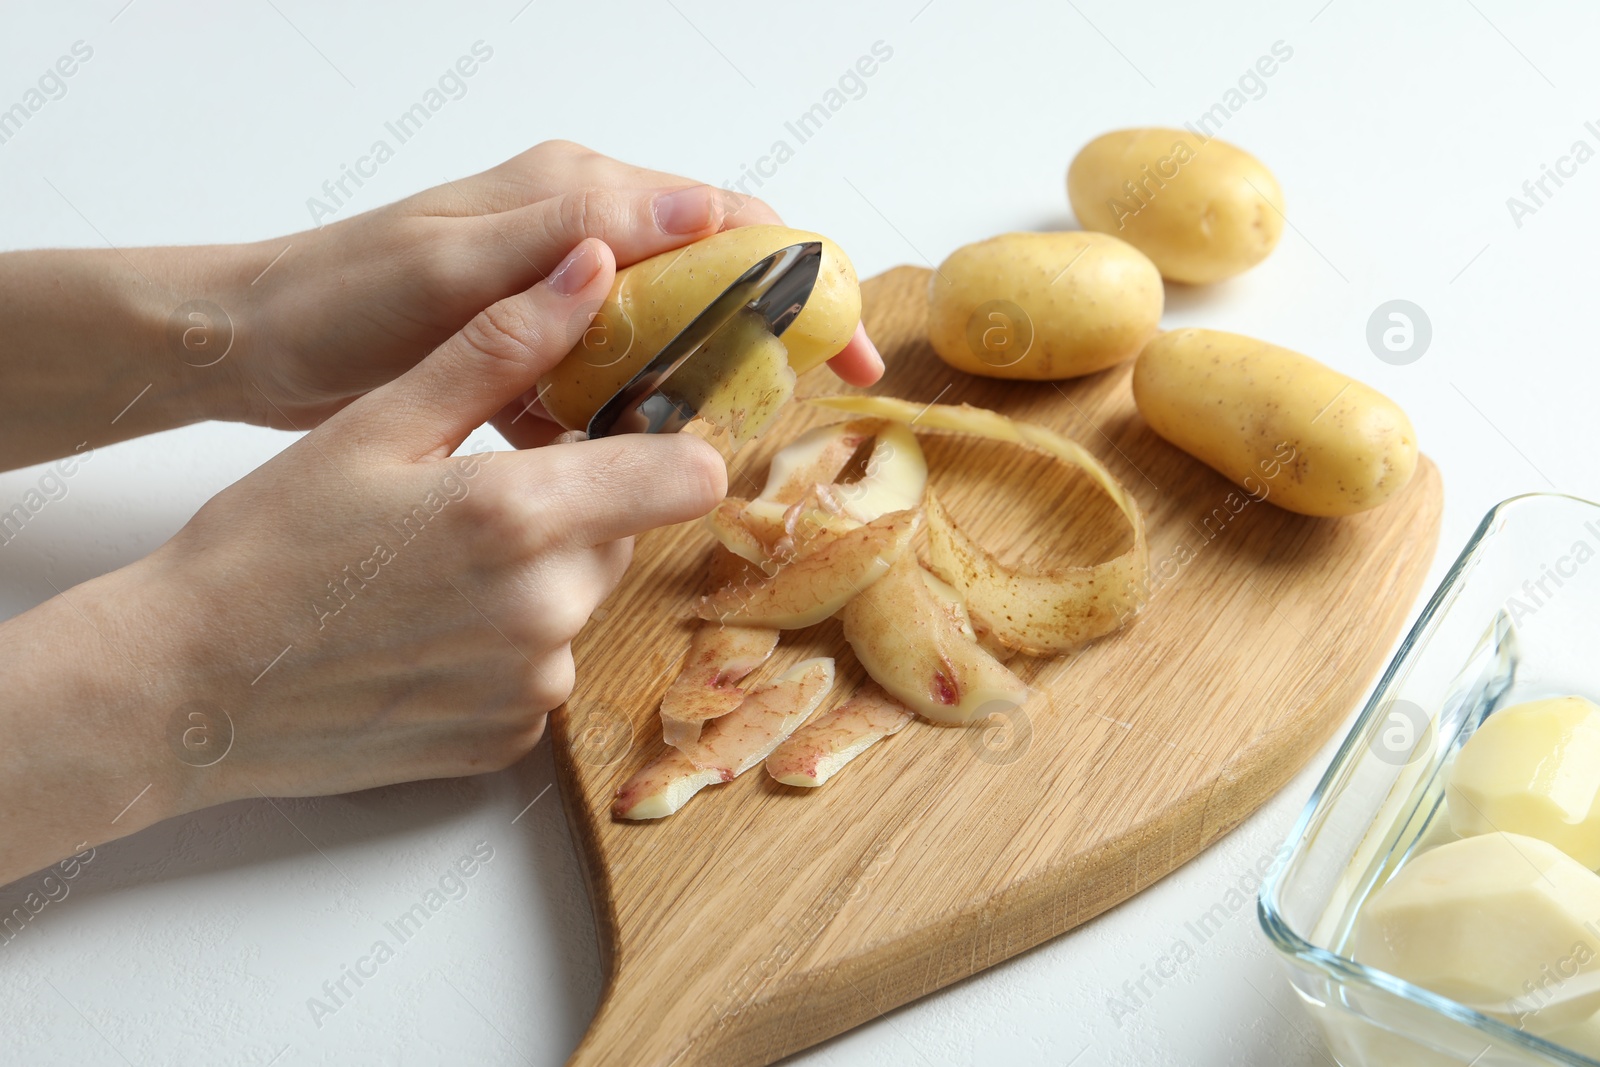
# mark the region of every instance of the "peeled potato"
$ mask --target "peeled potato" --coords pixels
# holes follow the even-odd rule
[[[860,320],[860,292],[854,268],[836,244],[816,234],[769,224],[734,228],[619,270],[610,293],[578,345],[539,382],[539,397],[551,417],[569,429],[584,429],[595,412],[743,272],[768,255],[790,245],[819,239],[822,244],[822,261],[814,289],[805,306],[781,336],[791,371],[800,374],[842,351]],[[761,382],[744,382],[739,396],[762,396],[765,391]],[[702,408],[702,413],[714,418],[716,412]]]
[[[1549,843],[1514,833],[1489,832],[1436,846],[1407,862],[1361,906],[1354,933],[1355,960],[1477,1008],[1510,1015],[1528,1012],[1521,1024],[1536,1033],[1580,1023],[1600,1009],[1600,993],[1591,980],[1600,969],[1600,934],[1595,924],[1600,912],[1600,877]],[[1563,979],[1579,979],[1566,991],[1555,981],[1554,992],[1579,994],[1557,998],[1537,993],[1557,970]]]
[[[787,349],[780,337],[772,335],[763,316],[745,307],[703,344],[701,351],[672,375],[666,392],[731,432],[736,443],[758,436],[770,425],[792,397],[797,376],[788,363]]]
[[[1568,696],[1522,703],[1491,714],[1462,747],[1453,764],[1447,790],[1449,821],[1454,833],[1465,836],[1501,830],[1536,837],[1562,849],[1590,869],[1600,868],[1600,707],[1582,697]]]

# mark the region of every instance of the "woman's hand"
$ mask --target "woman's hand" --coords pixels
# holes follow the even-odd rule
[[[587,238],[538,283],[481,311],[414,368],[348,405],[275,458],[211,500],[176,537],[143,561],[72,590],[0,626],[0,669],[8,678],[8,698],[0,704],[1,882],[176,813],[240,797],[319,794],[503,768],[527,752],[574,683],[570,641],[624,573],[635,532],[704,515],[724,495],[727,472],[714,448],[690,435],[626,436],[512,452],[451,456],[469,433],[524,392],[569,350],[613,283],[615,257],[603,242]]]
[[[0,470],[19,467],[206,419],[234,419],[288,429],[308,429],[364,394],[405,372],[483,309],[542,280],[569,249],[588,236],[606,241],[624,266],[737,225],[779,220],[764,203],[662,173],[635,168],[565,142],[549,142],[488,171],[319,229],[249,245],[10,252],[0,258],[0,455]],[[559,431],[536,410],[531,389],[490,420],[518,448],[541,444]],[[851,384],[869,385],[882,374],[882,361],[861,329],[829,365]]]
[[[24,251],[0,254],[0,451],[0,469],[10,469],[198,421],[223,418],[307,430],[369,391],[405,372],[489,304],[529,289],[584,237],[606,241],[624,266],[737,225],[779,221],[766,204],[670,175],[632,167],[568,143],[550,141],[488,171],[319,229],[249,245]],[[530,410],[531,388],[491,420],[518,448],[541,444],[559,430]],[[830,365],[844,380],[861,386],[878,380],[883,363],[861,329]]]
[[[386,207],[315,230],[257,246],[249,261],[264,263],[286,247],[284,258],[239,297],[255,321],[241,359],[247,420],[285,428],[313,425],[355,397],[403,372],[484,307],[540,280],[577,241],[588,235],[608,242],[622,267],[735,226],[781,221],[763,202],[662,173],[634,167],[567,142],[547,142],[484,173],[442,185]],[[855,384],[871,384],[881,373],[883,364],[862,330],[831,363],[838,375]],[[524,430],[532,420],[510,421],[527,406],[520,404],[496,423],[517,444],[536,443]]]

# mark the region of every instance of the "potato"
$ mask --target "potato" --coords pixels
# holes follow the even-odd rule
[[[1176,129],[1144,128],[1108,132],[1087,144],[1072,161],[1067,174],[1068,199],[1079,222],[1085,229],[1116,235],[1146,254],[1168,280],[1205,285],[1237,275],[1262,261],[1277,245],[1283,226],[1283,197],[1273,173],[1251,154],[1225,142]]]
[[[783,339],[772,334],[764,317],[746,306],[701,345],[701,352],[674,372],[661,390],[681,406],[685,405],[731,433],[735,443],[742,443],[765,431],[793,396],[796,380]]]
[[[1579,1023],[1600,1009],[1600,991],[1593,982],[1600,968],[1600,938],[1594,920],[1600,913],[1600,876],[1545,841],[1512,833],[1493,832],[1445,843],[1413,857],[1372,893],[1360,910],[1353,935],[1355,960],[1471,1006],[1502,1005],[1500,1012],[1535,1034]]]
[[[1135,363],[1131,385],[1139,411],[1160,436],[1220,472],[1253,496],[1306,515],[1339,516],[1363,511],[1383,503],[1409,481],[1417,462],[1416,436],[1405,413],[1387,397],[1303,355],[1258,340],[1226,332],[1189,328],[1166,332],[1148,343]]]
[[[929,336],[936,353],[955,369],[990,377],[1037,380],[1069,378],[1092,373],[1133,357],[1158,328],[1164,295],[1159,273],[1146,257],[1126,243],[1103,234],[1069,231],[1044,233],[1009,233],[959,248],[942,263],[930,280]]]
[[[817,234],[771,225],[755,225],[729,230],[619,270],[610,294],[581,341],[539,384],[539,396],[549,414],[568,429],[584,429],[592,415],[737,277],[761,259],[785,246],[816,239],[823,243],[822,261],[815,287],[804,308],[781,336],[791,370],[800,374],[842,351],[860,321],[860,293],[854,268],[838,246]],[[752,383],[747,391],[760,395],[764,389]]]
[[[1561,849],[1592,870],[1600,866],[1600,707],[1583,697],[1565,696],[1516,704],[1488,716],[1457,753],[1446,789],[1450,829],[1461,837],[1501,830],[1539,838]]]

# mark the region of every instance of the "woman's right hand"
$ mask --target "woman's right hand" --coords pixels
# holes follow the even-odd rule
[[[725,494],[726,467],[713,447],[690,435],[628,436],[450,458],[465,438],[566,354],[611,286],[615,265],[609,247],[593,237],[582,242],[545,282],[488,308],[411,371],[366,396],[207,505],[153,563],[183,595],[184,624],[203,636],[189,669],[196,697],[213,701],[235,721],[233,749],[214,769],[223,796],[322,794],[414,779],[460,775],[503,767],[526,754],[541,734],[547,712],[565,700],[574,683],[570,642],[624,574],[634,533],[703,516]]]
[[[11,759],[0,758],[24,807],[0,846],[0,881],[174,814],[241,797],[320,794],[503,768],[527,753],[573,685],[572,639],[619,580],[630,559],[632,534],[705,515],[726,492],[726,468],[714,448],[691,435],[631,435],[517,451],[451,456],[471,432],[529,387],[573,346],[612,284],[615,260],[604,242],[586,238],[545,281],[487,308],[413,369],[346,407],[269,462],[210,500],[174,538],[144,560],[73,590],[0,627],[0,663],[46,663],[76,649],[104,667],[95,685],[69,687],[58,678],[24,676],[0,717]]]

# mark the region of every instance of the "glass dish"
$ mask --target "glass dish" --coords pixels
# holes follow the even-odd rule
[[[1357,909],[1413,852],[1451,837],[1443,802],[1443,773],[1454,753],[1489,713],[1521,701],[1570,693],[1600,699],[1600,505],[1559,494],[1535,494],[1509,499],[1488,512],[1402,644],[1289,836],[1286,860],[1264,881],[1257,910],[1263,930],[1282,955],[1292,983],[1341,1067],[1443,1067],[1447,1065],[1600,1065],[1592,1059],[1351,959],[1345,949]]]

